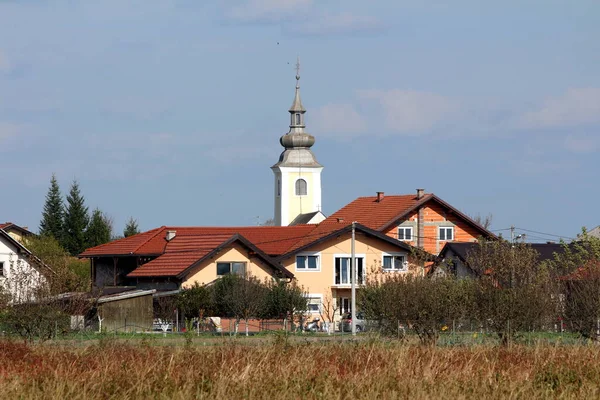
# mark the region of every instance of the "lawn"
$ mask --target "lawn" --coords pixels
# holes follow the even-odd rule
[[[600,349],[595,345],[518,345],[508,348],[486,345],[430,347],[364,338],[358,341],[320,341],[313,338],[296,338],[287,341],[281,336],[265,336],[248,339],[198,338],[181,342],[176,346],[157,346],[161,339],[146,339],[124,343],[125,339],[103,338],[72,347],[66,341],[29,345],[14,341],[0,341],[0,398],[100,398],[107,399],[176,398],[234,398],[283,399],[316,398],[334,399],[345,398],[528,398],[600,398]]]

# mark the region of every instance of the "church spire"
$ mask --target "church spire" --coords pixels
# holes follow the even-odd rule
[[[293,103],[289,110],[290,113],[305,113],[306,111],[302,104],[300,94],[300,87],[299,83],[300,77],[300,64],[298,56],[296,66],[296,82],[295,95]]]
[[[299,56],[296,65],[296,83],[294,100],[289,110],[290,116],[290,133],[303,133],[305,128],[304,115],[306,112],[306,110],[302,104],[300,93],[300,86],[299,82],[300,78],[300,67]]]

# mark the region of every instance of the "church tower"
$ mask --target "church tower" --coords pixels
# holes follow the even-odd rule
[[[310,148],[315,142],[315,138],[305,131],[305,116],[306,110],[302,104],[300,96],[300,65],[298,60],[296,67],[296,82],[295,95],[292,106],[289,110],[291,120],[289,132],[280,138],[280,143],[285,149],[281,154],[277,163],[270,168],[274,171],[275,221],[275,226],[285,226],[300,223],[317,223],[324,219],[321,209],[321,174],[323,166],[319,164]]]

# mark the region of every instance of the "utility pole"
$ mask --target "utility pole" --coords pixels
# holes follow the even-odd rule
[[[356,285],[357,273],[356,268],[355,245],[355,226],[356,222],[353,221],[352,224],[351,247],[351,331],[353,336],[356,336]]]

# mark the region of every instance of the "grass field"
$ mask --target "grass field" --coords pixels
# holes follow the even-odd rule
[[[371,399],[420,398],[600,398],[600,349],[594,345],[557,345],[515,346],[508,348],[484,345],[479,346],[427,347],[366,339],[358,342],[317,342],[304,340],[286,341],[279,337],[268,337],[250,341],[223,339],[210,346],[202,339],[175,346],[155,346],[153,340],[124,344],[117,340],[104,338],[94,343],[76,347],[61,343],[27,345],[13,341],[0,341],[0,398],[13,399],[53,398],[156,399],[223,398],[294,399],[309,398],[328,399],[367,398]]]

